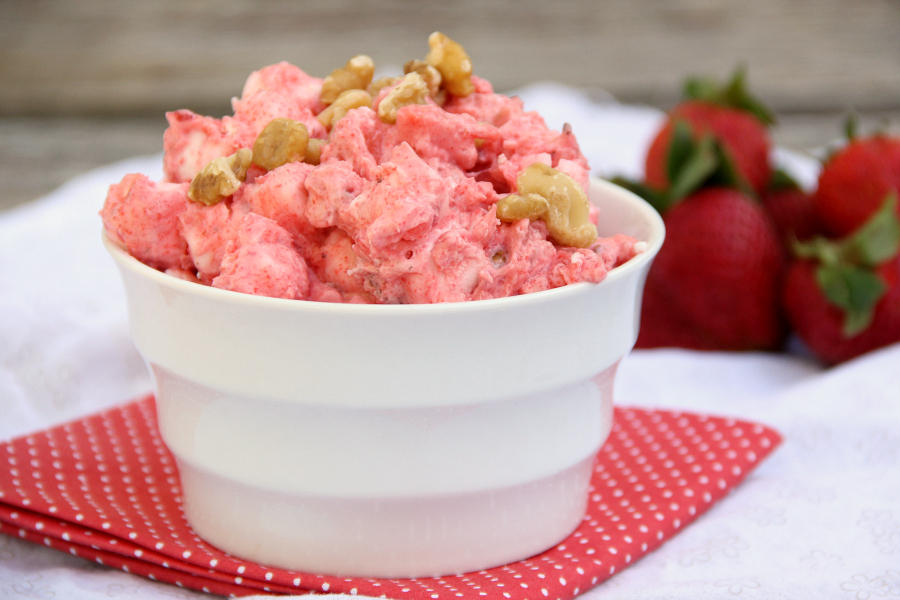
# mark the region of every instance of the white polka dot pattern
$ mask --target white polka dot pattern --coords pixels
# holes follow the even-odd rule
[[[348,579],[279,570],[236,559],[201,541],[186,523],[181,508],[181,491],[175,462],[159,437],[152,396],[76,422],[0,444],[0,532],[159,581],[216,594],[239,596],[266,592],[277,593],[328,592],[412,600],[497,599],[521,600],[570,599],[612,576],[664,542],[722,498],[780,443],[782,437],[770,428],[750,422],[686,413],[616,408],[613,430],[596,461],[587,514],[578,529],[560,545],[532,558],[498,568],[451,577],[405,580]]]

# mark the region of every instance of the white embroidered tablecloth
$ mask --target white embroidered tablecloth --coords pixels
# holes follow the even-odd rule
[[[870,599],[900,597],[900,344],[826,371],[801,354],[703,353],[675,350],[636,351],[622,362],[615,394],[620,404],[679,409],[748,418],[774,426],[786,437],[783,445],[734,493],[655,552],[582,596],[585,600],[747,598]],[[160,178],[160,156],[134,158],[85,174],[43,198],[0,215],[0,440],[39,430],[135,397],[150,390],[150,379],[128,336],[124,296],[115,267],[101,245],[99,211],[108,184],[135,170]],[[201,594],[150,581],[7,536],[0,536],[0,598],[201,598]],[[574,90],[542,83],[519,91],[529,108],[538,109],[554,129],[570,122],[596,174],[638,176],[644,150],[661,117],[652,109],[593,102]],[[815,164],[782,151],[779,156],[807,186],[815,182]]]

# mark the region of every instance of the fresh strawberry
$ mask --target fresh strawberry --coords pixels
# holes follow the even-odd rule
[[[666,239],[650,270],[645,288],[638,347],[676,346],[695,349],[718,350],[770,350],[779,348],[784,341],[785,329],[780,309],[780,289],[784,264],[784,254],[770,219],[761,206],[739,190],[722,187],[707,187],[688,196],[665,212]]]
[[[789,246],[795,240],[806,240],[822,233],[817,214],[814,208],[812,195],[803,190],[793,179],[780,169],[773,174],[771,186],[761,194],[760,200],[771,218],[782,241]]]
[[[846,145],[826,160],[819,178],[818,189],[814,198],[814,205],[822,223],[828,233],[836,237],[846,236],[866,222],[879,208],[886,194],[892,191],[900,193],[900,138],[880,134],[860,138],[852,137],[851,131],[851,137]]]
[[[668,137],[664,161],[648,155],[648,173],[644,185],[617,178],[613,180],[644,197],[662,214],[666,227],[666,239],[650,270],[645,287],[639,338],[636,345],[640,348],[671,346],[709,350],[772,350],[780,348],[787,333],[780,306],[780,291],[786,254],[770,217],[753,196],[747,178],[727,148],[726,141],[712,128],[700,130],[684,120],[672,120],[660,135]],[[728,109],[740,116],[726,118],[732,123],[748,118],[754,120],[754,129],[766,130],[754,117],[746,117],[744,112]],[[665,174],[664,186],[654,179],[654,161],[662,161]],[[757,179],[763,185],[768,183],[768,142],[765,136],[764,166],[766,175]],[[730,88],[742,90],[741,78],[737,77]]]
[[[667,237],[649,272],[644,291],[638,348],[669,346],[708,350],[773,350],[781,347],[787,334],[780,303],[780,291],[785,265],[785,251],[769,215],[755,197],[756,191],[766,189],[771,177],[768,136],[765,123],[773,121],[765,109],[745,93],[742,74],[740,70],[725,88],[705,80],[689,80],[686,89],[687,100],[674,109],[646,156],[646,178],[641,184],[619,178],[612,180],[646,198],[663,216]]]
[[[900,221],[896,213],[898,202],[894,193],[889,193],[881,208],[853,234],[838,241],[828,240],[822,237],[795,247],[799,257],[789,269],[784,290],[784,306],[793,329],[814,355],[827,364],[836,364],[900,340]]]
[[[767,128],[774,120],[768,110],[745,90],[743,71],[738,70],[730,82],[723,87],[707,79],[690,79],[685,86],[685,100],[671,110],[665,123],[652,141],[645,158],[645,183],[656,190],[667,190],[674,182],[672,160],[678,160],[676,125],[684,122],[695,141],[708,134],[719,144],[726,160],[734,171],[742,185],[758,193],[766,188],[772,172],[769,160],[771,144]]]

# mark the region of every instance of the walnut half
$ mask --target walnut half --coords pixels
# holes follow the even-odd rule
[[[374,73],[374,61],[366,55],[357,55],[350,59],[343,67],[336,69],[324,79],[320,95],[320,101],[324,104],[328,105],[332,103],[343,93],[349,90],[358,89],[365,90],[372,80]]]
[[[276,118],[269,122],[257,137],[253,145],[252,158],[253,163],[269,171],[288,163],[302,161],[305,157],[309,140],[308,130],[304,123],[286,118]]]
[[[517,193],[508,195],[500,200],[497,205],[497,216],[501,221],[510,222],[524,218],[544,220],[547,225],[549,236],[560,245],[587,248],[596,240],[598,234],[595,226],[589,220],[590,205],[586,194],[580,185],[568,175],[542,163],[534,163],[522,171],[517,178]]]
[[[398,110],[405,106],[415,104],[426,104],[429,93],[428,86],[422,76],[414,71],[405,75],[402,80],[391,89],[378,105],[378,115],[382,122],[391,124],[396,123]]]
[[[422,60],[411,60],[404,64],[404,73],[407,74],[413,72],[417,73],[422,76],[428,88],[429,94],[435,101],[439,105],[443,104],[446,95],[442,90],[442,77],[439,71],[433,66]]]
[[[362,89],[350,89],[340,94],[340,96],[317,116],[322,125],[329,129],[340,119],[344,117],[352,109],[371,106],[372,102],[372,97],[368,92]]]
[[[461,45],[440,32],[434,32],[429,37],[428,41],[430,49],[426,57],[425,62],[437,69],[440,73],[443,81],[442,86],[448,92],[456,96],[469,96],[474,90],[474,85],[471,80],[473,69],[471,60]]]

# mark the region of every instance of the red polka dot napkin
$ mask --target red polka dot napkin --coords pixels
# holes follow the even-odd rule
[[[698,414],[616,408],[612,433],[599,454],[594,473],[588,511],[581,525],[568,539],[544,553],[510,565],[459,576],[405,580],[348,579],[275,569],[237,559],[203,542],[191,531],[181,511],[181,491],[175,462],[159,436],[152,396],[87,418],[0,445],[0,531],[141,576],[197,590],[235,596],[267,592],[280,593],[332,592],[414,600],[570,599],[613,575],[655,548],[699,516],[736,486],[782,439],[776,431],[759,424]]]

